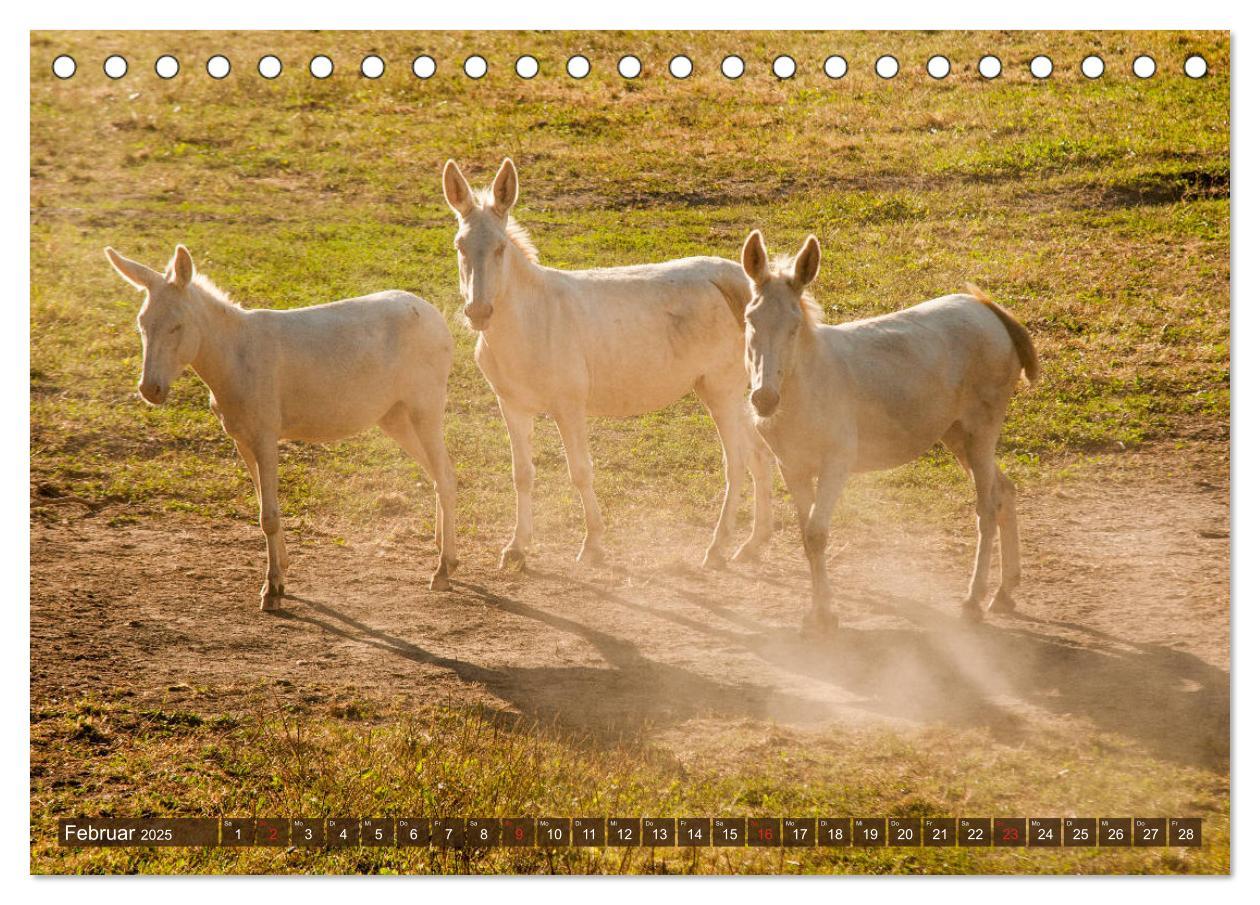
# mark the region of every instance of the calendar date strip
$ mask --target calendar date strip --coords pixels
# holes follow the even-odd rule
[[[1201,847],[1203,818],[1024,818],[970,817],[930,818],[880,817],[792,818],[768,817],[672,818],[600,818],[79,818],[58,820],[58,844],[71,847],[262,847],[307,848],[374,847],[429,847],[470,850],[498,847],[640,847],[663,848],[712,847],[921,847]]]

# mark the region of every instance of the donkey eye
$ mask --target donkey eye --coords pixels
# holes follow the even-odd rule
[[[171,327],[168,333],[173,334],[180,332],[183,328],[183,324],[176,324]]]
[[[502,257],[505,251],[505,246],[501,245],[495,249],[494,253],[495,257]]]

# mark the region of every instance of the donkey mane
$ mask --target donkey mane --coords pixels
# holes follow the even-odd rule
[[[821,306],[809,290],[805,288],[800,295],[800,307],[807,323],[811,327],[816,327],[824,323],[824,313]],[[777,256],[770,266],[775,275],[791,279],[793,275],[795,266],[795,257],[789,254]]]
[[[221,304],[241,308],[240,303],[232,299],[227,292],[216,286],[208,276],[196,272],[190,284],[215,301]]]
[[[532,263],[538,263],[538,252],[527,229],[518,222],[513,216],[509,213],[505,229],[510,240]],[[494,206],[493,188],[489,187],[476,193],[477,202],[481,208],[490,208]]]

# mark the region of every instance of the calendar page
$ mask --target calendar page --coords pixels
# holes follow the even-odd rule
[[[1230,34],[1216,31],[37,31],[30,32],[30,872],[38,874],[1226,874],[1230,873]]]

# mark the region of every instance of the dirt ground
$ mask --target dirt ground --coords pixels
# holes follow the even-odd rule
[[[31,679],[34,702],[112,688],[159,689],[175,684],[275,682],[296,689],[313,682],[417,699],[483,702],[595,733],[632,731],[681,744],[705,726],[753,719],[800,727],[872,723],[977,727],[1012,741],[1045,727],[1089,726],[1136,741],[1158,758],[1227,773],[1229,746],[1229,494],[1227,451],[1112,456],[1087,474],[1020,498],[1026,566],[1018,613],[971,626],[957,616],[972,554],[971,526],[884,525],[833,540],[831,563],[841,597],[841,632],[824,640],[804,640],[796,630],[808,597],[808,577],[795,529],[781,527],[762,562],[712,574],[696,567],[707,531],[645,524],[611,526],[609,565],[589,570],[572,561],[574,545],[542,539],[525,574],[498,572],[492,547],[465,550],[453,592],[427,591],[432,552],[410,541],[339,545],[312,531],[291,538],[290,596],[279,615],[257,611],[263,547],[256,526],[165,514],[113,528],[106,512],[87,513],[72,504],[37,510],[32,526]]]

